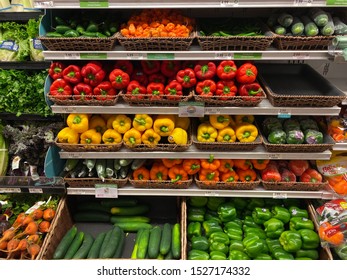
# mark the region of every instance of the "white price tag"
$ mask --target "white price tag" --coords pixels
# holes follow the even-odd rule
[[[34,8],[50,8],[54,7],[54,2],[52,1],[35,1],[34,4]]]
[[[80,54],[78,53],[66,53],[64,56],[65,59],[77,60],[80,59]]]
[[[291,118],[291,110],[286,108],[280,108],[278,111],[278,118],[287,119],[287,118]]]
[[[268,154],[268,159],[271,160],[277,160],[282,158],[281,154],[276,154],[270,153],[272,154]]]
[[[204,115],[205,110],[204,103],[202,102],[180,102],[179,105],[179,116],[182,117],[203,117]]]
[[[69,188],[68,191],[69,194],[74,195],[86,195],[91,194],[85,190],[81,189],[77,189]]]
[[[273,198],[276,199],[287,199],[287,193],[273,193]]]
[[[0,188],[0,193],[21,193],[21,189],[19,188]]]
[[[232,53],[224,52],[218,52],[216,53],[215,54],[215,59],[225,60],[229,60],[233,59],[233,55]]]
[[[81,153],[75,152],[68,152],[67,154],[67,158],[81,158]]]
[[[126,56],[126,58],[132,60],[132,59],[136,60],[140,60],[144,59],[144,58],[143,54],[139,53],[127,53]]]
[[[95,184],[95,197],[98,198],[118,198],[118,188],[117,184]]]
[[[297,6],[309,6],[313,4],[313,0],[294,0],[294,5]]]
[[[294,53],[293,55],[293,59],[298,60],[305,60],[310,58],[310,54],[309,53],[305,53],[299,52],[298,53]]]
[[[65,106],[61,108],[64,114],[65,113],[75,113],[77,112],[77,108],[74,106]]]
[[[28,191],[29,189],[29,193],[43,193],[43,189],[41,188],[29,188]]]
[[[239,4],[239,0],[221,0],[220,3],[221,6],[224,7],[228,7],[235,6]]]
[[[213,115],[220,114],[221,114],[221,112],[220,108],[216,107],[207,107],[209,108],[205,108],[205,114]]]
[[[218,193],[214,191],[207,191],[206,193],[205,191],[205,196],[211,197],[215,197],[219,196],[219,193]]]

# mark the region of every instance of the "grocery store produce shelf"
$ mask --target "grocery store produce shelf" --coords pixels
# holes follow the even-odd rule
[[[79,0],[56,0],[52,1],[40,0],[35,0],[33,5],[37,8],[47,8],[51,9],[58,8],[67,8],[71,9],[88,8],[166,8],[226,8],[267,7],[303,7],[322,6],[326,6],[328,2],[334,2],[337,6],[339,1],[309,0],[285,0],[281,1],[277,0],[264,1],[258,0],[204,0],[196,1],[174,0],[163,1],[155,0],[138,0],[140,1],[128,0],[119,1],[113,0],[101,0],[97,1]]]
[[[336,151],[347,151],[347,143],[337,143],[333,146],[333,150]]]
[[[276,115],[283,118],[288,118],[292,115],[307,115],[326,116],[330,115],[335,116],[339,114],[341,108],[337,106],[331,107],[276,107],[272,106],[269,100],[265,99],[257,107],[204,107],[204,115],[221,114],[242,114],[265,115]],[[115,106],[95,106],[83,105],[73,106],[52,105],[51,108],[54,113],[72,113],[115,114],[113,113],[122,114],[129,114],[148,113],[149,108],[146,106],[130,106],[125,103],[120,101]],[[150,106],[150,112],[154,114],[180,114],[180,108],[177,106]],[[189,101],[185,104],[189,105]]]
[[[262,145],[251,151],[229,151],[199,150],[193,145],[188,148],[188,151],[178,152],[153,151],[137,152],[133,152],[126,148],[122,148],[118,151],[112,152],[76,152],[60,151],[59,154],[61,158],[65,159],[69,158],[90,159],[111,158],[109,159],[120,158],[127,158],[131,159],[138,158],[152,159],[169,158],[210,158],[211,154],[213,154],[214,158],[225,159],[270,159],[274,160],[287,159],[287,160],[296,159],[321,160],[328,160],[331,156],[331,151],[328,150],[321,153],[268,153]]]

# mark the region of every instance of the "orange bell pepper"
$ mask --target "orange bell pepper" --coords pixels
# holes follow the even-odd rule
[[[182,163],[183,161],[183,159],[162,159],[162,163],[168,168],[170,168],[176,165],[178,165]]]
[[[220,162],[220,168],[219,166],[218,171],[225,173],[232,171],[233,171],[234,161],[231,159],[221,159]]]
[[[199,180],[204,181],[214,182],[218,182],[219,180],[219,171],[217,170],[205,169],[201,169],[199,173]]]
[[[230,172],[223,173],[221,176],[221,181],[226,182],[236,182],[240,179],[239,178],[238,174],[234,171],[228,171]]]
[[[251,164],[252,162],[253,168],[254,168],[258,170],[262,170],[266,168],[270,161],[271,160],[259,159],[251,159]]]
[[[153,180],[167,180],[168,178],[168,168],[165,166],[161,164],[155,163],[157,164],[153,164],[150,170],[150,179]]]
[[[175,165],[170,168],[169,167],[168,173],[169,179],[170,177],[172,183],[173,182],[185,181],[189,179],[188,177],[188,173],[184,170],[182,165],[181,164],[179,165]]]
[[[149,180],[150,178],[150,171],[145,167],[143,166],[139,168],[135,170],[134,170],[132,175],[134,180]]]
[[[201,168],[201,163],[200,159],[184,159],[182,163],[183,168],[189,175],[193,175],[197,173],[198,173]]]
[[[201,165],[202,169],[208,169],[213,171],[218,169],[219,168],[221,163],[219,159],[213,159],[215,158],[211,155],[209,159],[201,159]]]
[[[234,159],[234,167],[235,167],[242,170],[247,170],[251,168],[252,168],[252,164],[250,160],[246,159]]]
[[[257,178],[257,173],[252,169],[245,170],[239,169],[238,168],[237,173],[241,182],[252,182],[256,180]]]

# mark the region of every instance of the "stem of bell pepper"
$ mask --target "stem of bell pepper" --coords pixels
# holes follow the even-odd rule
[[[171,182],[176,182],[182,179],[182,175],[177,174],[175,179],[172,179]]]

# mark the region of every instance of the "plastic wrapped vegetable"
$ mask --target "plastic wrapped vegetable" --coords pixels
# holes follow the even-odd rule
[[[308,144],[319,144],[323,143],[323,136],[322,132],[316,130],[310,129],[309,129],[305,131],[305,142]]]
[[[282,125],[281,121],[277,118],[273,117],[269,117],[265,118],[262,124],[262,128],[263,128],[265,134],[269,134],[272,130],[278,129],[282,129]]]
[[[316,121],[310,118],[306,118],[308,119],[302,119],[300,122],[300,126],[302,130],[302,131],[306,131],[308,129],[313,129],[319,131],[319,129],[318,125]]]
[[[286,139],[287,135],[282,129],[276,129],[269,133],[267,139],[271,144],[284,144],[286,143]]]
[[[287,144],[300,144],[304,143],[305,137],[304,133],[300,130],[291,130],[287,132],[287,136],[286,139]]]
[[[299,121],[295,119],[290,119],[286,120],[283,124],[283,127],[286,132],[293,130],[299,130],[301,129]]]

